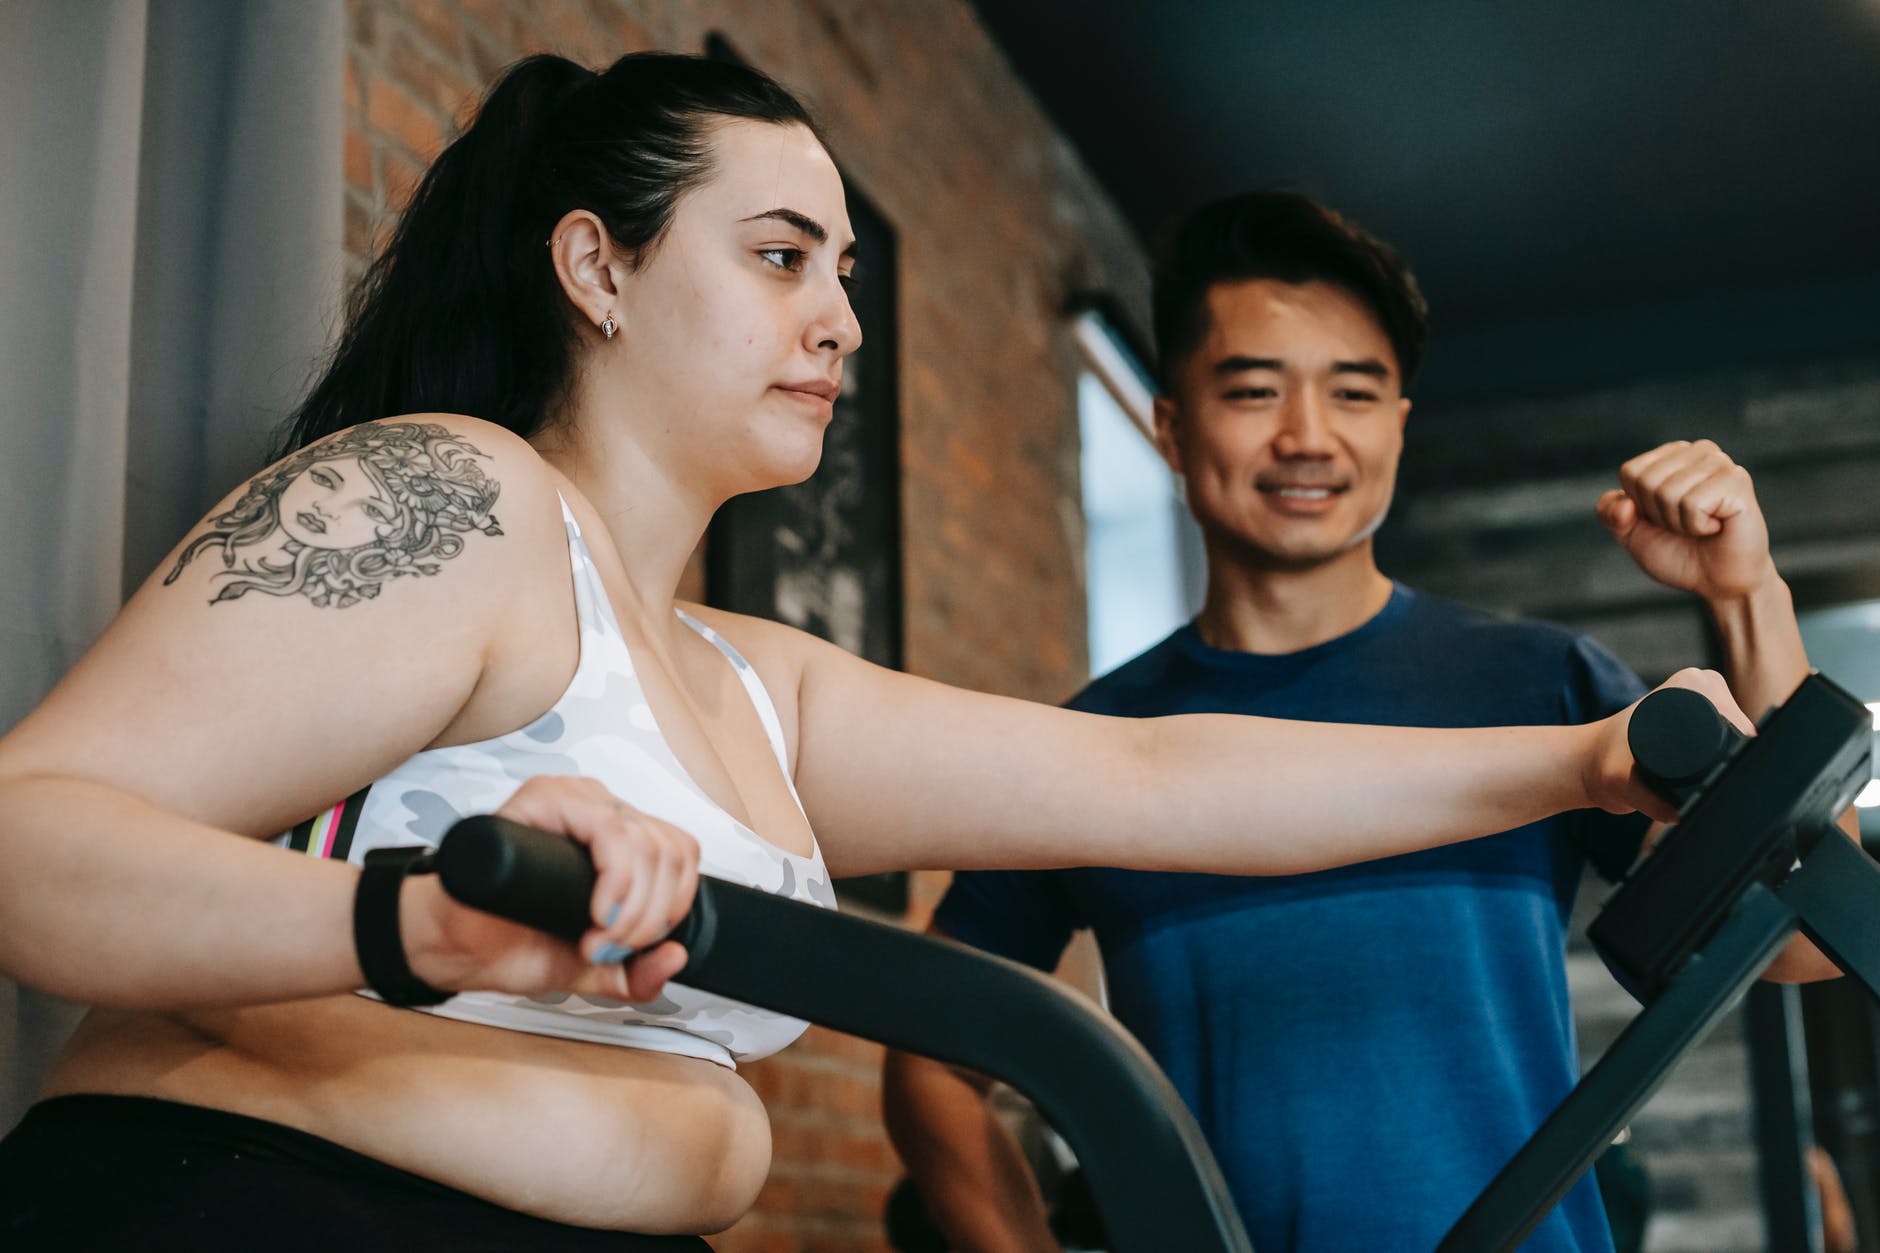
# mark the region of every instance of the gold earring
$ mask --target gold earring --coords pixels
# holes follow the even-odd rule
[[[610,313],[602,323],[600,329],[605,339],[611,340],[617,329],[617,325],[611,313]]]

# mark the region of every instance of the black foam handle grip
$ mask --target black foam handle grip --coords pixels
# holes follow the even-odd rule
[[[1628,742],[1642,779],[1659,794],[1682,807],[1748,739],[1728,722],[1704,695],[1685,688],[1664,688],[1648,694],[1634,710],[1628,729]]]
[[[574,839],[546,832],[494,815],[477,815],[458,820],[438,845],[436,866],[445,890],[461,903],[574,942],[593,926],[589,907],[597,875],[586,847]],[[693,907],[669,937],[692,948],[708,933],[714,913],[711,880],[701,876]]]

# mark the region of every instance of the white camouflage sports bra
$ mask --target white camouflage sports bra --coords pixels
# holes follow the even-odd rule
[[[540,774],[594,777],[627,803],[692,834],[701,846],[700,872],[829,908],[836,903],[819,845],[805,858],[773,846],[718,806],[693,781],[669,748],[653,716],[588,547],[564,499],[561,507],[568,534],[581,649],[575,674],[556,704],[526,727],[493,739],[420,752],[365,789],[274,841],[306,855],[360,862],[373,848],[436,844],[456,818],[497,810],[523,781]],[[532,997],[482,992],[462,993],[422,1012],[524,1032],[694,1056],[727,1065],[768,1056],[793,1042],[807,1027],[803,1021],[674,984],[655,1002],[636,1004],[562,993]],[[681,610],[680,619],[723,652],[749,693],[787,780],[789,771],[779,717],[757,673],[726,639]]]

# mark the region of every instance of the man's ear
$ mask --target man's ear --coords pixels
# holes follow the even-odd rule
[[[1184,473],[1177,427],[1184,418],[1180,406],[1173,398],[1159,393],[1153,400],[1153,442],[1158,452],[1174,473],[1179,476]]]
[[[596,215],[585,209],[570,210],[557,224],[547,244],[559,284],[570,302],[592,326],[598,327],[611,317],[618,327],[625,318],[620,299],[620,283],[631,266]]]
[[[1405,426],[1412,406],[1411,400],[1407,397],[1401,397],[1399,403],[1399,422],[1400,430]]]

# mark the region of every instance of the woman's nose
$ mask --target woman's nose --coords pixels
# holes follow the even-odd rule
[[[863,334],[846,292],[839,282],[834,284],[832,296],[825,302],[810,330],[811,347],[816,350],[833,350],[838,357],[849,355],[861,345]]]

